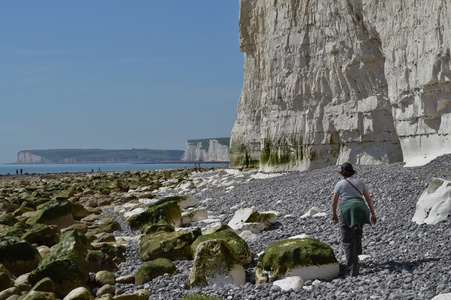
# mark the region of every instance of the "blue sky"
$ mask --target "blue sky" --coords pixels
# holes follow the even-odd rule
[[[15,162],[19,150],[80,148],[125,149],[138,148],[183,150],[187,139],[193,139],[229,136],[236,117],[236,111],[243,80],[243,55],[239,50],[239,35],[238,26],[239,0],[197,0],[193,1],[177,0],[152,1],[148,0],[51,0],[8,0],[2,2],[0,14],[0,163]]]

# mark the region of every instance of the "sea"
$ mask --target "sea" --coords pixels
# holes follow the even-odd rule
[[[67,173],[90,172],[130,171],[149,170],[176,169],[181,168],[192,168],[194,167],[193,163],[165,163],[161,164],[121,163],[105,163],[73,164],[21,164],[11,163],[9,164],[0,164],[0,175],[16,174],[31,174],[35,173],[39,174],[54,173]],[[201,162],[201,168],[214,168],[221,167],[222,163],[206,162]]]

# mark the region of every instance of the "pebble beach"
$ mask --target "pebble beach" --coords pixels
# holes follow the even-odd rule
[[[411,221],[414,214],[417,200],[433,177],[451,180],[451,156],[443,156],[423,167],[404,168],[402,163],[370,166],[355,166],[356,176],[365,182],[374,200],[378,221],[375,226],[365,226],[360,275],[356,277],[340,277],[331,281],[307,281],[301,291],[283,291],[270,283],[263,285],[255,285],[254,271],[258,255],[272,242],[304,234],[331,245],[341,265],[345,262],[340,244],[338,226],[331,222],[330,203],[334,184],[342,178],[338,173],[339,167],[335,166],[300,172],[260,174],[256,171],[229,171],[219,170],[193,173],[190,178],[200,186],[189,189],[167,191],[158,196],[173,194],[189,194],[199,199],[201,203],[212,215],[225,224],[233,217],[234,211],[241,207],[254,207],[259,211],[279,211],[278,222],[268,230],[261,233],[256,241],[249,243],[255,261],[246,267],[247,284],[240,286],[227,286],[223,288],[190,289],[187,284],[192,261],[176,261],[178,274],[161,276],[142,286],[119,285],[126,292],[142,288],[152,290],[151,299],[179,299],[194,292],[223,299],[431,299],[440,294],[451,293],[451,227],[449,221],[433,225],[419,225]],[[139,268],[138,243],[133,243],[127,250],[128,261],[122,264],[117,276],[133,273]],[[328,214],[324,217],[300,218],[312,207],[318,207]],[[114,233],[121,236],[126,230]],[[201,228],[206,224],[198,224]]]
[[[363,248],[360,275],[356,277],[339,277],[331,281],[317,280],[306,281],[300,291],[282,290],[271,282],[256,286],[254,274],[258,256],[270,243],[305,234],[331,246],[340,264],[345,262],[339,239],[339,227],[331,222],[331,198],[335,183],[341,179],[338,166],[334,166],[299,172],[273,173],[261,173],[256,170],[211,169],[200,172],[183,172],[187,175],[179,185],[164,186],[151,192],[158,198],[175,195],[190,195],[199,200],[198,208],[205,208],[209,213],[209,219],[188,225],[205,229],[220,223],[227,224],[239,208],[252,207],[259,211],[274,211],[278,213],[277,222],[257,236],[256,240],[248,242],[254,261],[245,266],[246,284],[240,286],[230,285],[220,288],[189,288],[188,277],[194,261],[188,260],[174,261],[178,272],[174,275],[162,275],[142,285],[116,282],[115,287],[118,294],[130,294],[145,288],[152,293],[149,299],[180,299],[191,294],[201,294],[222,299],[431,299],[440,294],[451,293],[451,228],[449,220],[435,225],[417,224],[411,221],[414,214],[417,200],[432,178],[436,177],[451,180],[451,156],[443,156],[422,167],[404,168],[402,163],[369,166],[355,165],[356,176],[365,182],[373,198],[378,219],[376,226],[364,226]],[[142,264],[138,251],[140,231],[131,231],[120,208],[130,201],[130,194],[138,192],[131,190],[100,206],[102,218],[111,217],[121,224],[122,229],[112,233],[119,240],[127,240],[126,261],[119,264],[119,269],[115,274],[116,278],[134,275]],[[312,217],[301,217],[314,206],[324,212],[326,216]],[[30,180],[30,176],[0,176],[2,183],[13,180]],[[61,178],[68,175],[44,175],[44,177]],[[34,181],[40,176],[34,175]]]

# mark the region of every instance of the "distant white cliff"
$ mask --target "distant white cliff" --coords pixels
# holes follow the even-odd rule
[[[237,118],[231,133],[231,166],[258,166],[264,170],[301,170],[321,166],[339,164],[345,161],[363,164],[389,163],[403,161],[409,166],[425,164],[437,156],[451,152],[451,63],[450,59],[451,29],[451,1],[441,0],[418,1],[384,0],[327,0],[271,1],[240,0],[240,48],[244,55],[244,82],[238,105]]]
[[[211,139],[190,140],[186,141],[185,151],[182,157],[182,161],[196,162],[203,161],[211,161],[222,162],[220,161],[229,162],[229,148],[230,138],[213,138]]]

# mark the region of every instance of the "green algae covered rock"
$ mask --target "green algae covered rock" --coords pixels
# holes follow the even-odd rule
[[[190,247],[193,242],[201,233],[200,229],[197,229],[193,231],[185,230],[173,232],[159,232],[143,236],[140,242],[140,248],[139,250],[140,256],[143,261],[147,261],[159,258],[167,258],[172,260],[183,259],[189,259],[193,256]]]
[[[259,257],[256,270],[256,282],[260,284],[267,283],[270,279],[280,279],[289,276],[299,276],[305,280],[321,279],[330,280],[337,277],[339,272],[339,265],[332,248],[328,245],[312,238],[304,238],[300,239],[292,239],[274,242],[269,245],[265,250],[263,254]]]
[[[14,226],[18,221],[19,220],[12,215],[8,214],[5,214],[0,216],[0,224],[3,225]]]
[[[144,226],[143,225],[142,231],[145,235],[154,233],[159,232],[173,232],[175,231],[175,227],[173,225],[165,224],[148,224]]]
[[[78,203],[75,203],[71,202],[72,212],[73,218],[77,220],[81,220],[82,218],[86,217],[90,214],[88,210],[82,205]]]
[[[142,289],[132,294],[125,294],[117,296],[114,297],[114,300],[148,300],[151,295],[151,292],[148,290]],[[99,300],[101,299],[96,298]]]
[[[113,233],[114,231],[118,231],[122,230],[122,229],[119,223],[111,218],[105,218],[100,221],[100,226],[97,231],[98,232],[109,233]]]
[[[58,244],[53,247],[49,255],[50,257],[64,255],[72,253],[76,253],[82,257],[85,257],[88,251],[92,247],[88,240],[86,236],[78,231],[73,230],[64,233],[60,236],[60,240]]]
[[[95,298],[87,288],[83,287],[79,287],[71,291],[64,299],[65,300],[94,300]]]
[[[72,290],[81,286],[85,286],[89,277],[89,268],[83,257],[74,253],[62,255],[56,257],[52,257],[49,255],[44,258],[36,269],[31,272],[28,279],[31,284],[35,284],[43,278],[48,277],[52,280],[55,286],[55,292],[59,297],[63,297],[68,294]]]
[[[175,266],[171,260],[164,258],[159,258],[154,260],[143,263],[143,264],[138,271],[135,276],[135,284],[140,285],[150,281],[155,278],[166,273],[173,275],[177,271]]]
[[[36,224],[20,237],[25,240],[31,243],[35,243],[39,245],[45,245],[50,247],[58,243],[59,239],[60,231],[58,227],[54,225]]]
[[[88,279],[89,269],[88,265],[84,259],[88,251],[91,246],[88,241],[86,236],[77,231],[73,230],[65,233],[61,235],[59,243],[53,247],[48,255],[40,262],[38,267],[30,273],[29,279],[30,283],[34,284],[45,277],[51,278],[55,285],[55,290],[58,296],[63,297],[73,289],[81,286],[85,286]]]
[[[0,238],[0,263],[4,265],[10,272],[16,276],[18,276],[31,271],[31,270],[35,269],[41,260],[41,256],[35,247],[28,242],[24,240],[14,236],[5,236]]]
[[[48,292],[54,293],[55,291],[54,283],[53,282],[51,278],[47,277],[45,277],[37,282],[33,287],[31,290],[31,291]]]
[[[184,297],[179,300],[222,300],[222,298],[215,297],[211,296],[207,296],[202,294],[191,294],[189,295]]]
[[[140,214],[133,216],[129,219],[129,225],[133,230],[137,230],[147,224],[166,224],[176,226],[176,227],[180,225],[181,215],[181,208],[177,202],[178,201],[160,201],[150,206],[146,211],[145,211]]]
[[[61,201],[63,202],[53,201],[50,205],[46,206],[35,216],[27,220],[27,224],[32,225],[39,223],[50,225],[56,225],[62,228],[72,225],[75,221],[72,214],[72,203],[68,201]]]
[[[247,243],[239,236],[231,230],[226,229],[215,232],[199,236],[193,243],[191,246],[192,253],[196,253],[197,246],[201,243],[208,240],[220,239],[224,239],[232,248],[238,255],[240,258],[243,265],[249,264],[252,260],[252,255],[249,247]]]
[[[194,262],[194,264],[189,276],[189,285],[192,287],[203,287],[207,286],[216,287],[223,287],[227,284],[243,285],[246,281],[246,278],[244,268],[241,263],[241,259],[226,241],[222,239],[218,239],[214,240],[209,240],[202,243],[198,246]]]
[[[89,250],[85,258],[85,260],[87,263],[89,267],[90,272],[98,272],[104,270],[114,272],[120,269],[117,266],[112,257],[111,257],[107,254],[99,250]]]
[[[30,291],[30,292],[18,298],[18,300],[56,300],[60,299],[54,294],[56,293],[46,292],[34,291]]]
[[[0,265],[0,291],[2,291],[12,286],[12,283],[10,273],[6,267],[1,264]]]

